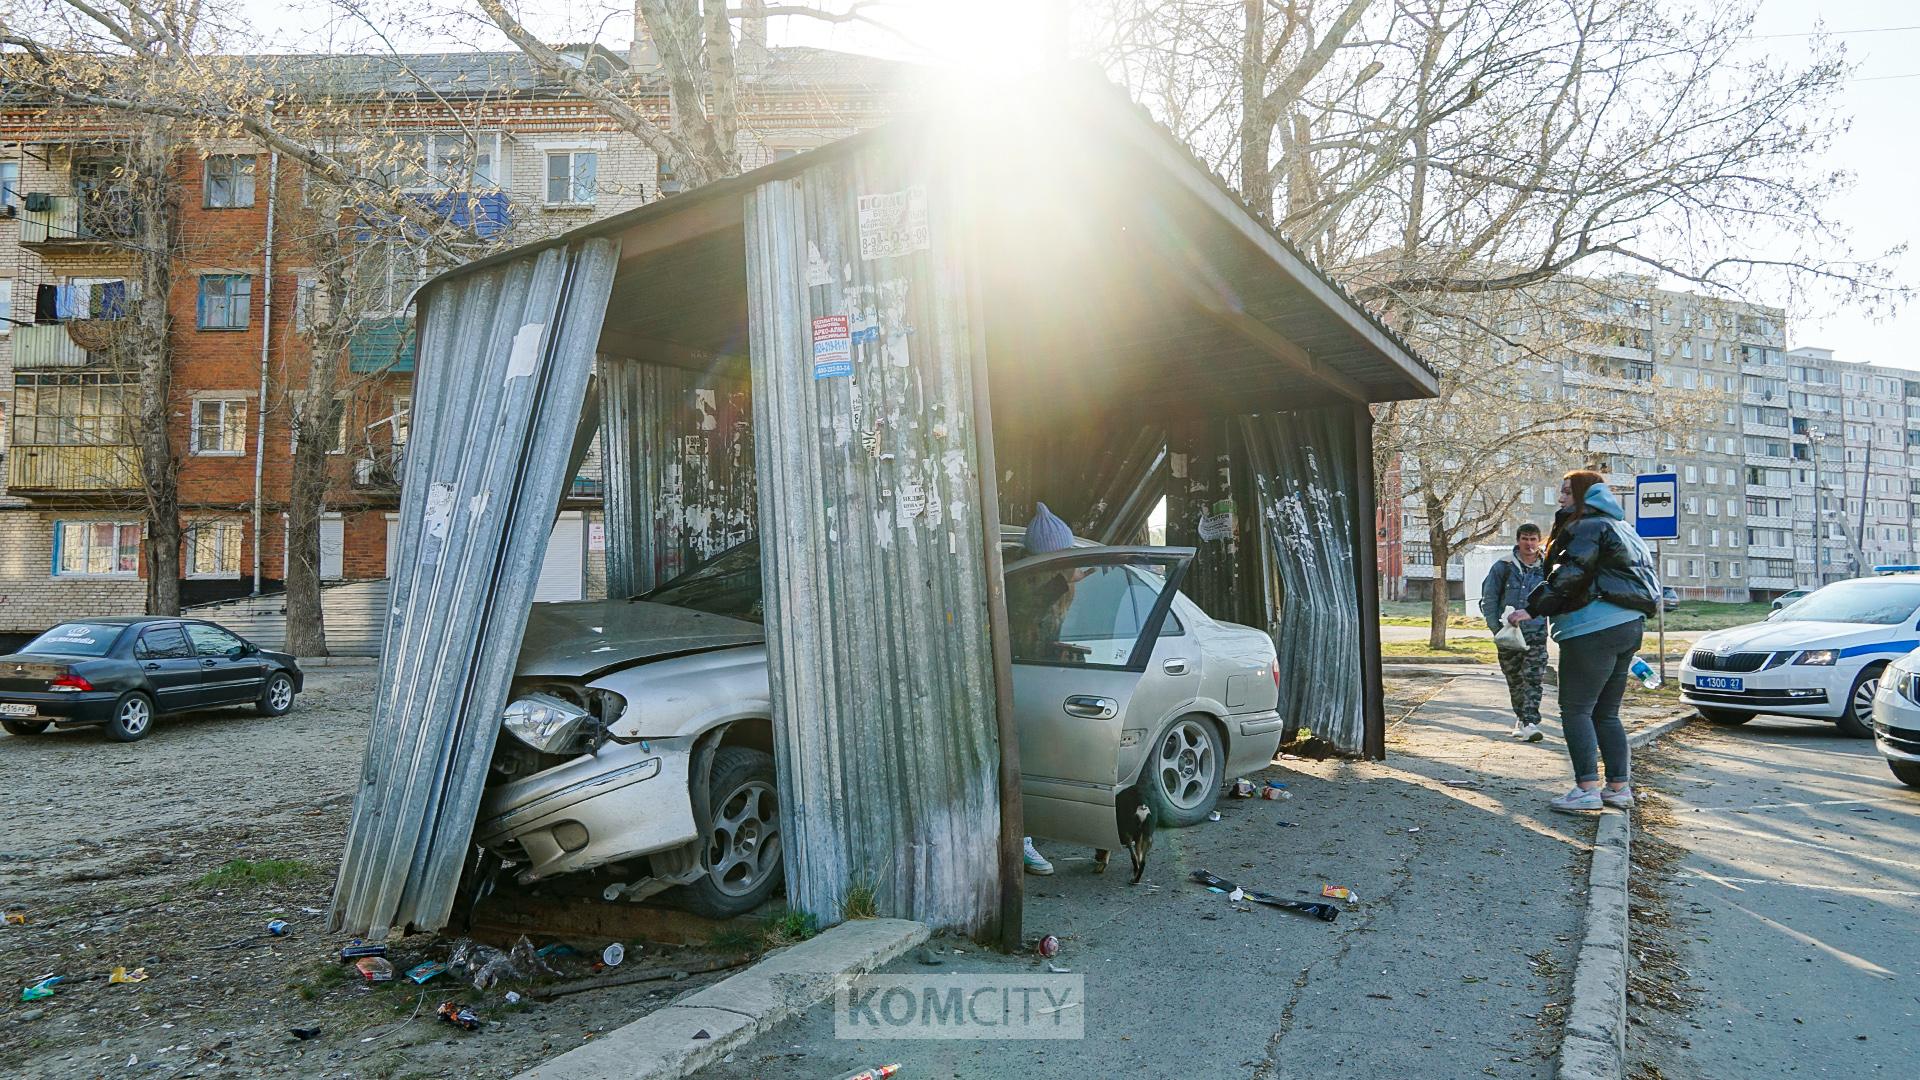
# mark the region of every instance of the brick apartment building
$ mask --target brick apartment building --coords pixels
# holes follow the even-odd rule
[[[148,603],[138,462],[122,419],[135,376],[110,364],[98,342],[138,288],[126,222],[110,213],[116,136],[110,116],[49,122],[37,109],[0,109],[0,530],[0,645],[66,618],[142,612]],[[172,290],[172,437],[179,465],[184,605],[279,591],[285,574],[285,506],[292,464],[289,389],[301,386],[306,358],[305,313],[317,286],[295,238],[306,198],[299,168],[243,140],[183,147],[175,164],[177,247]],[[457,192],[476,232],[516,243],[626,210],[679,190],[651,152],[514,52],[423,55],[261,57],[276,81],[366,104],[426,164],[422,175],[396,179],[426,202]],[[375,581],[388,575],[411,391],[410,293],[438,267],[397,249],[371,285],[374,301],[352,343],[336,424],[320,562],[325,581]],[[748,47],[740,53],[745,82],[740,150],[746,168],[851,134],[884,118],[898,86],[897,65],[823,50]],[[592,593],[597,489],[584,469],[554,537],[542,594],[556,600]],[[602,73],[633,78],[663,121],[667,103],[643,48],[631,57],[579,46],[567,54]]]

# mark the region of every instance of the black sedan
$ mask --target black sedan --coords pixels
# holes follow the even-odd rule
[[[161,617],[127,617],[68,622],[54,627],[12,655],[0,656],[0,726],[17,737],[42,733],[51,722],[66,726],[103,725],[110,739],[133,742],[149,734],[155,716],[211,707],[252,703],[261,715],[276,716],[288,712],[303,683],[303,674],[291,655],[263,650],[218,625],[196,620]]]

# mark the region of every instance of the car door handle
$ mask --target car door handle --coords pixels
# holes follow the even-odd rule
[[[157,671],[161,669],[160,663],[150,662],[145,665],[145,670],[152,671]]]
[[[202,666],[205,667],[210,668],[215,666],[217,662],[213,659],[208,658],[201,661]]]
[[[1191,671],[1190,662],[1184,658],[1169,658],[1162,663],[1163,671],[1170,675],[1179,676],[1187,674]]]
[[[1118,703],[1112,699],[1103,697],[1084,695],[1073,695],[1065,700],[1063,708],[1070,715],[1086,718],[1103,720],[1115,717],[1118,711]]]

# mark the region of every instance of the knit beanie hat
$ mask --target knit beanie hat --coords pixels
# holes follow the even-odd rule
[[[1024,546],[1029,553],[1037,555],[1066,549],[1073,545],[1073,537],[1069,526],[1042,503],[1037,503],[1037,513],[1028,525],[1025,533]]]

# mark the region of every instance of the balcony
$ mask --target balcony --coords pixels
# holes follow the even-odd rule
[[[94,252],[124,247],[134,236],[137,222],[130,196],[110,191],[84,196],[46,195],[47,209],[22,209],[19,244],[46,253],[58,251]],[[38,202],[37,193],[30,193],[26,198],[31,202]]]
[[[141,483],[136,449],[129,445],[14,445],[9,453],[8,486],[12,492],[88,492],[129,490],[138,488]]]
[[[34,324],[14,327],[10,334],[13,350],[12,366],[18,370],[70,368],[84,367],[93,362],[92,355],[76,343],[65,324]]]
[[[403,315],[389,318],[367,320],[356,329],[349,342],[349,369],[355,373],[410,373],[414,370],[415,338],[411,318]]]

